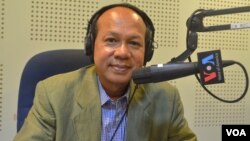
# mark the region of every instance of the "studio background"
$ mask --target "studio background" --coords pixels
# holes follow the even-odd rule
[[[59,49],[82,49],[84,44],[84,39],[87,23],[93,12],[105,5],[113,3],[126,2],[134,4],[144,10],[152,19],[156,28],[155,37],[158,47],[155,51],[152,60],[147,65],[166,63],[183,52],[186,48],[186,21],[193,11],[201,8],[206,9],[221,9],[245,6],[250,6],[250,0],[211,0],[207,1],[201,0],[155,0],[153,1],[145,0],[48,0],[0,0],[0,141],[11,141],[16,133],[16,119],[18,92],[21,74],[24,67],[28,60],[34,55],[43,51]],[[248,92],[244,99],[236,103],[224,103],[215,99],[202,89],[202,88],[193,75],[192,76],[169,81],[179,89],[184,106],[185,114],[190,126],[197,135],[199,141],[221,141],[221,124],[250,124],[250,92]],[[214,32],[198,33],[198,48],[191,56],[192,60],[197,60],[197,52],[207,51],[220,49],[221,51],[223,60],[234,60],[242,63],[250,73],[250,29],[243,29],[241,30],[220,31]],[[241,68],[236,65],[224,68],[225,83],[212,85],[207,87],[218,96],[227,99],[236,99],[242,94],[245,87],[245,78]],[[250,12],[246,13],[210,17],[205,20],[205,25],[211,25],[244,22],[250,22]]]

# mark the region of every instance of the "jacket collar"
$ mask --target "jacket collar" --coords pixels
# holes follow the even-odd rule
[[[95,141],[100,140],[101,135],[101,106],[99,93],[98,88],[97,79],[95,71],[95,67],[90,66],[85,69],[84,69],[80,71],[85,71],[81,74],[82,79],[80,79],[81,81],[79,84],[76,96],[76,102],[78,106],[75,108],[79,108],[79,113],[74,117],[73,121],[78,139],[80,141]]]

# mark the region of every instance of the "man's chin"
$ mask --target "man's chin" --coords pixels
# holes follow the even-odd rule
[[[115,76],[111,78],[111,81],[116,84],[119,85],[126,85],[131,81],[129,80],[132,80],[127,77],[123,75],[115,75]]]

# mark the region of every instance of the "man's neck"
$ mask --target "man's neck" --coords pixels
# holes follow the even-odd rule
[[[125,85],[113,84],[108,83],[110,84],[107,86],[106,86],[103,84],[102,83],[98,77],[98,80],[100,84],[103,88],[108,96],[113,100],[115,100],[121,97],[127,92],[129,85],[130,84]]]
[[[122,86],[123,87],[116,86],[108,86],[108,88],[104,86],[103,87],[103,88],[109,97],[113,100],[115,100],[119,98],[125,94],[127,92],[128,86],[124,86],[126,87]]]

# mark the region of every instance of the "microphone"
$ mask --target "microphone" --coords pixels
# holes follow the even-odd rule
[[[175,63],[159,64],[146,67],[138,69],[133,72],[132,77],[133,81],[137,84],[152,83],[170,80],[179,78],[187,76],[194,74],[199,73],[199,66],[197,62],[177,62]],[[226,61],[222,61],[222,67],[226,67],[234,64],[235,62],[236,61],[228,60],[224,60]]]

